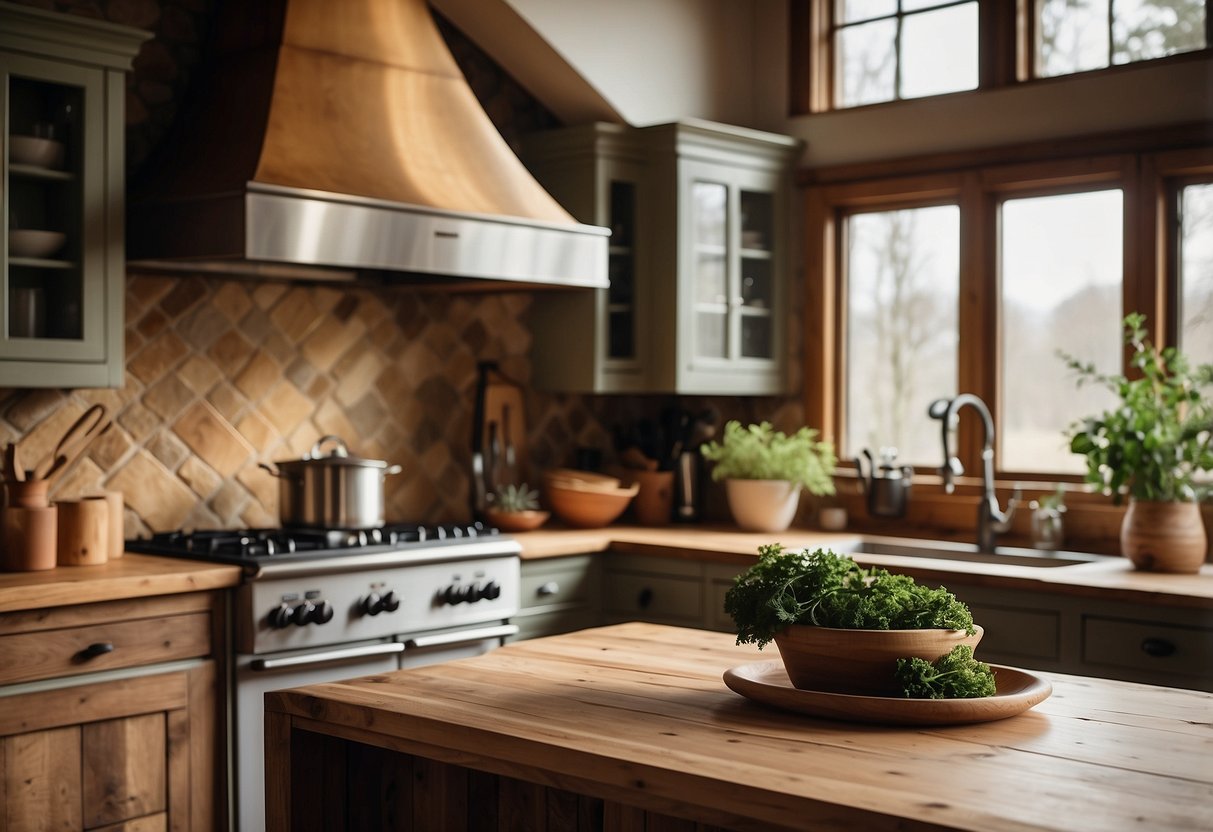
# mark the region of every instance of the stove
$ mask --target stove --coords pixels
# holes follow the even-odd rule
[[[232,717],[229,735],[233,752],[234,829],[263,830],[263,695],[267,691],[380,673],[485,653],[519,630],[508,620],[518,612],[520,589],[518,542],[490,527],[477,523],[468,525],[397,524],[368,530],[260,529],[155,533],[151,538],[127,541],[127,551],[240,565],[244,576],[232,597],[230,692]]]

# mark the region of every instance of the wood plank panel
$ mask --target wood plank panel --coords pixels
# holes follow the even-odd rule
[[[306,732],[293,732],[290,741],[290,768],[293,777],[290,792],[289,829],[302,832],[344,829],[347,798],[345,776],[345,745],[336,739]]]
[[[179,709],[165,713],[167,735],[166,740],[165,771],[169,820],[169,828],[175,832],[187,832],[191,830],[212,828],[210,824],[201,826],[192,823],[194,803],[211,803],[204,797],[211,794],[212,778],[207,777],[205,772],[200,772],[199,782],[191,786],[191,781],[195,773],[192,766],[191,710]],[[200,800],[194,801],[192,792],[195,787]]]
[[[215,593],[199,592],[151,598],[144,598],[45,608],[0,614],[0,631],[6,634],[51,630],[93,625],[101,623],[163,617],[167,616],[209,611],[216,607],[219,598]]]
[[[53,829],[82,830],[81,803],[81,749],[79,728],[67,727],[7,737],[0,741],[4,747],[4,783],[5,800],[3,808],[7,832],[42,832]]]
[[[182,708],[187,705],[186,674],[176,672],[59,689],[7,697],[0,711],[0,735],[15,734],[92,721]]]
[[[89,723],[81,727],[82,755],[82,815],[86,828],[124,821],[165,810],[167,803],[167,782],[166,715],[161,712],[140,716]]]
[[[518,832],[545,832],[548,828],[547,790],[544,786],[511,778],[500,778],[498,796],[499,828],[516,830]]]
[[[168,828],[167,813],[158,813],[90,830],[90,832],[165,832]]]
[[[466,769],[437,761],[416,757],[413,761],[413,828],[431,830],[435,832],[464,832],[467,828],[467,797],[468,785]]]
[[[187,671],[188,724],[173,728],[169,739],[175,742],[174,751],[179,750],[181,741],[188,742],[187,753],[170,756],[170,804],[174,810],[173,825],[178,823],[178,800],[188,801],[190,815],[182,821],[191,829],[219,829],[224,827],[227,792],[226,763],[222,754],[221,723],[223,710],[220,700],[225,685],[220,681],[222,674],[216,662],[208,661]],[[178,769],[185,772],[186,782],[180,782]],[[179,730],[184,740],[177,740]],[[219,638],[213,643],[223,643]]]
[[[291,717],[276,711],[266,711],[264,725],[264,759],[273,763],[265,767],[265,807],[267,832],[286,832],[290,829],[292,804],[291,789],[295,783],[293,770],[295,758],[292,746],[293,733],[291,726]]]
[[[413,818],[412,789],[413,770],[411,757],[364,745],[350,745],[347,754],[347,813],[349,828],[371,830],[408,830]]]

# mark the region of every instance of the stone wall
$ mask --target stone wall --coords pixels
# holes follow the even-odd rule
[[[104,402],[116,423],[57,484],[61,498],[113,487],[127,494],[127,537],[155,530],[276,525],[278,483],[258,463],[300,457],[325,433],[343,436],[357,454],[401,463],[405,473],[390,479],[386,490],[388,519],[437,522],[468,519],[470,441],[477,361],[496,360],[504,373],[526,387],[529,461],[533,469],[571,463],[577,447],[594,448],[610,463],[614,426],[654,418],[672,403],[696,411],[712,405],[726,418],[772,419],[786,428],[800,425],[802,411],[796,399],[691,399],[678,401],[666,396],[608,397],[544,394],[531,390],[529,296],[524,293],[441,294],[405,289],[239,281],[199,276],[130,274],[126,283],[126,381],[119,390],[0,390],[0,442],[21,438],[27,460],[40,458],[89,403]],[[156,33],[137,58],[128,85],[128,170],[133,177],[167,132],[198,58],[214,11],[212,0],[23,0],[29,4],[145,28]],[[507,141],[556,124],[550,115],[460,33],[443,24],[443,32],[482,103]]]

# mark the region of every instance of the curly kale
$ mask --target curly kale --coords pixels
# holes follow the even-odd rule
[[[947,654],[932,662],[916,657],[898,659],[895,676],[908,698],[940,699],[988,697],[996,693],[995,677],[989,665],[974,658],[972,648],[968,645],[957,645]]]
[[[862,569],[852,558],[823,549],[785,553],[780,544],[759,547],[759,561],[737,578],[725,597],[725,609],[738,627],[738,644],[754,643],[763,648],[776,634],[790,624],[859,629],[962,629],[974,634],[973,619],[967,607],[944,588],[932,589],[916,584],[912,578],[892,574],[881,568]]]

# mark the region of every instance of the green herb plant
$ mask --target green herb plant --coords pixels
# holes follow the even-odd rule
[[[735,420],[726,424],[721,442],[708,442],[701,447],[702,456],[716,463],[711,473],[714,480],[733,479],[784,480],[800,484],[813,495],[834,494],[833,472],[837,461],[832,443],[817,440],[818,431],[804,426],[791,435],[776,430],[767,422],[745,426]]]
[[[904,690],[906,697],[931,699],[972,698],[992,696],[997,692],[994,675],[988,664],[975,659],[971,646],[962,644],[956,646],[947,654],[932,662],[916,657],[898,659],[895,677]]]
[[[1104,375],[1093,366],[1063,352],[1058,354],[1078,376],[1077,385],[1092,383],[1103,385],[1119,397],[1119,405],[1102,413],[1076,422],[1068,433],[1072,452],[1086,456],[1086,481],[1095,484],[1118,504],[1126,492],[1133,498],[1146,501],[1188,501],[1206,496],[1210,486],[1195,483],[1197,473],[1213,470],[1213,407],[1201,390],[1213,384],[1213,364],[1192,365],[1184,354],[1171,347],[1160,350],[1147,339],[1145,316],[1135,312],[1125,317],[1125,341],[1134,351],[1129,365],[1137,372],[1132,379],[1120,374]]]
[[[524,483],[517,485],[511,483],[495,492],[493,503],[494,510],[505,513],[516,513],[535,510],[539,509],[538,492],[530,488]]]
[[[879,567],[861,568],[852,558],[824,549],[786,553],[779,543],[759,547],[759,560],[736,580],[725,596],[725,609],[738,627],[737,644],[755,643],[760,649],[773,640],[775,634],[792,624],[858,629],[961,629],[972,635],[976,631],[969,609],[944,588],[930,589],[903,575],[895,575]]]

